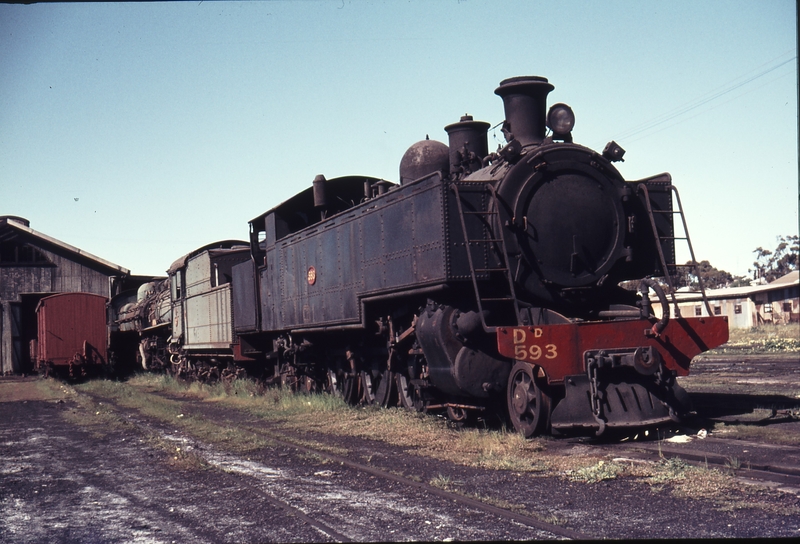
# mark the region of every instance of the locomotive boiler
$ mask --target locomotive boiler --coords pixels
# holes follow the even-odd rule
[[[400,404],[411,410],[442,410],[457,422],[479,413],[506,412],[515,428],[527,436],[545,432],[595,432],[677,420],[689,410],[686,395],[674,378],[688,373],[691,358],[728,340],[725,317],[686,318],[668,313],[669,278],[675,267],[673,218],[682,214],[669,174],[627,182],[613,165],[625,152],[613,141],[600,153],[573,143],[574,112],[563,103],[547,107],[547,96],[554,87],[542,76],[505,79],[494,92],[503,99],[505,146],[489,154],[486,136],[490,125],[467,116],[446,127],[448,144],[425,139],[409,148],[401,161],[398,184],[366,176],[317,177],[308,189],[250,221],[250,258],[232,267],[233,326],[238,356],[268,364],[272,380],[307,390],[325,389],[354,402]],[[659,317],[651,310],[651,290],[665,310]],[[638,294],[619,285],[633,280],[639,288]],[[653,278],[663,276],[667,292]]]

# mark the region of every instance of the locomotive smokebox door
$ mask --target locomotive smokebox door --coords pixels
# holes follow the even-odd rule
[[[626,222],[619,191],[603,177],[599,176],[595,170],[577,163],[550,165],[533,175],[517,198],[515,209],[517,217],[524,217],[527,228],[522,235],[524,242],[520,245],[526,256],[540,271],[543,278],[565,287],[579,286],[596,283],[623,255],[621,227]]]

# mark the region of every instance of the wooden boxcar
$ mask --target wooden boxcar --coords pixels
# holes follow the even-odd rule
[[[46,374],[56,373],[74,378],[100,373],[108,369],[106,314],[106,297],[89,293],[62,293],[42,298],[36,309],[38,328],[37,338],[31,341],[31,358],[34,362],[35,371]]]

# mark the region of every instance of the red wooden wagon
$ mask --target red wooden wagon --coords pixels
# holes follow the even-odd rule
[[[106,297],[88,293],[62,293],[42,298],[37,307],[38,335],[37,339],[31,341],[31,357],[36,371],[48,375],[54,372],[72,378],[76,378],[98,373],[108,368],[108,358],[106,316]]]

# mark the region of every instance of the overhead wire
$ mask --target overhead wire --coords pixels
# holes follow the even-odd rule
[[[795,49],[791,49],[752,70],[701,96],[661,115],[639,124],[616,136],[613,140],[618,141],[625,139],[629,139],[633,136],[647,132],[656,127],[684,115],[771,73],[798,58],[795,55],[765,69],[759,71],[753,75],[749,75],[760,68],[770,65],[788,53],[797,51]],[[671,125],[672,126],[718,107],[717,105]],[[665,127],[656,131],[648,133],[637,140],[656,133],[670,127]],[[770,83],[785,76],[781,76],[770,81]]]
[[[638,141],[673,127],[684,122],[695,118],[715,109],[731,102],[745,95],[756,91],[778,80],[786,77],[791,74],[783,74],[745,92],[739,94],[725,101],[698,112],[690,116],[668,125],[646,133],[636,138],[626,139],[626,142],[630,143]],[[667,122],[670,120],[668,119],[663,122]]]

